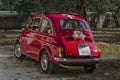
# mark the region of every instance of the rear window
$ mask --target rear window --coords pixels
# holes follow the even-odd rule
[[[69,29],[82,30],[86,30],[87,28],[84,22],[80,20],[68,19],[62,19],[61,21],[60,19],[60,24],[62,29]]]

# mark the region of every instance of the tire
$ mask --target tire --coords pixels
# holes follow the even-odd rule
[[[19,59],[24,59],[25,57],[22,53],[20,47],[20,43],[18,42],[16,42],[14,49],[14,56]]]
[[[40,64],[41,68],[44,73],[53,73],[54,65],[52,62],[51,64],[47,51],[43,51],[40,58]]]
[[[91,73],[95,72],[96,68],[96,65],[92,65],[88,66],[84,66],[84,70],[89,73]]]

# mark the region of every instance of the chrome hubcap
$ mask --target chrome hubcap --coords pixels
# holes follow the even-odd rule
[[[22,55],[21,52],[20,45],[18,43],[15,47],[15,53],[16,57],[20,57]]]
[[[48,64],[47,57],[44,55],[42,55],[41,60],[41,66],[44,71],[46,71],[48,66]]]

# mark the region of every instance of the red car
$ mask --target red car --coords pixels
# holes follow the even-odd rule
[[[27,56],[41,62],[40,63],[41,69],[46,73],[50,73],[54,71],[54,68],[56,64],[60,64],[74,66],[84,66],[85,71],[90,72],[94,71],[96,69],[96,65],[99,64],[100,60],[101,53],[95,42],[93,37],[89,26],[87,22],[82,18],[77,15],[70,14],[64,13],[49,13],[47,14],[39,14],[28,18],[28,19],[23,26],[24,28],[23,32],[22,33],[18,38],[15,45],[14,52],[15,57],[18,58],[22,59],[26,56]]]

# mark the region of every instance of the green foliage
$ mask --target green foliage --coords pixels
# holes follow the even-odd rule
[[[86,2],[87,6],[86,7],[88,11],[93,12],[99,12],[97,13],[101,14],[105,13],[108,9],[109,8],[108,5],[108,1],[110,0],[89,0]]]
[[[28,15],[32,13],[30,12],[33,12],[37,5],[36,5],[35,1],[29,0],[19,0],[16,5],[15,8],[20,14],[23,14]]]
[[[87,6],[86,7],[88,11],[97,12],[100,14],[102,14],[108,11],[108,12],[112,12],[110,11],[115,12],[120,12],[120,0],[87,0],[86,3]]]
[[[2,6],[2,10],[13,10],[15,5],[18,0],[1,0]]]
[[[120,10],[120,0],[1,0],[2,3],[0,5],[1,10],[13,10],[18,11],[19,14],[24,15],[28,15],[26,16],[33,14],[31,13],[36,13],[53,12],[70,12],[77,13],[81,16],[87,19],[86,16],[86,12],[95,12],[96,14],[95,18],[96,16],[99,19],[100,16],[105,14],[107,12],[112,12],[115,22],[117,25],[118,27],[119,25],[119,20],[116,18],[119,16]]]
[[[3,2],[2,4],[1,0],[0,1],[0,10],[4,9],[3,8]]]
[[[86,8],[86,12],[87,11],[97,12],[101,14],[102,12],[102,14],[107,11],[111,11],[109,10],[116,12],[120,12],[120,7],[119,3],[120,5],[120,0],[1,0],[0,6],[1,5],[3,6],[5,10],[14,10],[12,9],[16,10],[22,14],[24,13],[27,14],[33,12],[40,12],[51,11],[66,12],[75,12],[80,13],[78,12],[82,9],[81,8],[85,7]]]
[[[109,8],[112,12],[120,13],[120,0],[109,0],[109,5],[110,3]]]
[[[36,12],[42,13],[47,11],[52,12],[69,12],[80,13],[80,10],[82,14],[82,9],[81,11],[83,3],[81,3],[81,1],[83,2],[83,0],[34,0],[35,1],[29,0],[19,0],[17,4],[16,5],[15,9],[21,14],[28,14],[28,15],[32,13],[38,13]]]

